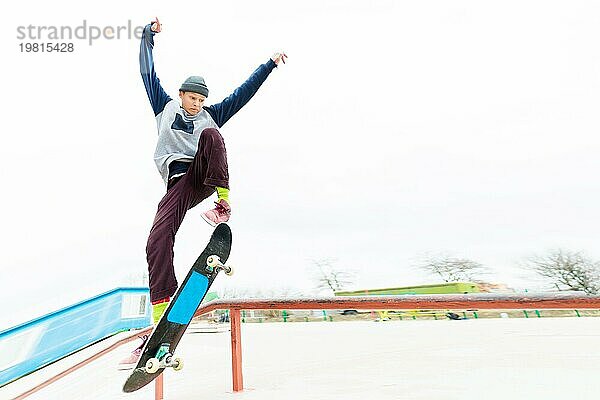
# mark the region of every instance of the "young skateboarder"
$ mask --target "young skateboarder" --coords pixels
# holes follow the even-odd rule
[[[229,178],[225,145],[219,129],[252,98],[274,68],[288,57],[283,53],[276,53],[264,64],[260,65],[244,83],[220,103],[209,106],[203,104],[210,93],[204,79],[199,76],[191,76],[184,81],[179,90],[179,100],[173,99],[165,93],[155,72],[152,52],[155,34],[161,32],[161,24],[157,18],[144,28],[139,57],[141,75],[157,122],[158,138],[154,159],[157,167],[167,187],[167,192],[159,203],[158,208],[149,236],[146,249],[149,274],[150,298],[152,305],[153,323],[156,324],[169,304],[170,298],[176,291],[178,286],[173,267],[173,251],[175,236],[187,211],[216,192],[218,197],[215,208],[202,213],[202,218],[212,225],[228,221],[231,214],[229,195]],[[118,365],[121,369],[132,368],[136,365],[147,337],[142,337],[143,343]]]

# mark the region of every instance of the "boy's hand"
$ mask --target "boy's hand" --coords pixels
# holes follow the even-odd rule
[[[155,17],[155,21],[152,22],[151,29],[153,32],[157,33],[161,32],[161,25],[157,17]]]
[[[283,53],[276,52],[271,58],[273,62],[275,62],[276,65],[280,65],[279,64],[281,60],[285,65],[285,61],[288,56],[285,53],[281,52]]]

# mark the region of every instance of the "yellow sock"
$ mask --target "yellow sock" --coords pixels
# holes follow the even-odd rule
[[[216,187],[216,189],[218,196],[218,200],[223,199],[229,204],[230,204],[229,197],[229,189],[226,188]]]
[[[152,304],[152,314],[153,324],[156,325],[160,319],[170,302],[171,301],[167,301],[159,303],[155,304]]]

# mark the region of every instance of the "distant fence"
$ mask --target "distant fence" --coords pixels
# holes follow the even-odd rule
[[[85,347],[120,331],[149,326],[151,322],[150,318],[149,293],[148,288],[118,288],[6,330],[0,332],[0,387]]]

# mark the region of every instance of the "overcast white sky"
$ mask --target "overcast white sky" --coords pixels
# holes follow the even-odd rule
[[[267,0],[175,3],[107,0],[102,2],[14,2],[1,25],[3,138],[0,153],[1,278],[3,310],[0,329],[132,281],[146,270],[145,245],[156,207],[165,190],[152,159],[157,136],[154,118],[138,71],[138,40],[97,40],[92,46],[76,39],[73,54],[20,53],[17,27],[31,25],[80,27],[84,19],[94,26],[144,25],[158,15],[164,31],[155,37],[155,67],[165,89],[175,98],[180,83],[189,75],[204,75],[210,90],[209,104],[223,99],[276,51],[283,49],[289,54],[289,62],[273,72],[253,100],[221,129],[228,148],[232,193],[234,242],[231,259],[237,270],[233,278],[220,277],[215,289],[312,292],[311,259],[336,257],[338,266],[356,272],[355,288],[395,286],[435,282],[412,267],[423,253],[447,252],[481,262],[493,270],[490,280],[525,289],[535,284],[515,267],[523,257],[558,247],[581,251],[598,258],[599,193],[597,177],[599,166],[600,4],[592,1],[271,1]],[[176,241],[176,271],[181,280],[212,231],[199,215],[212,204],[209,200],[188,213]]]

